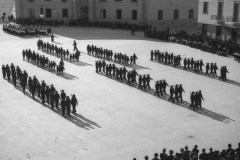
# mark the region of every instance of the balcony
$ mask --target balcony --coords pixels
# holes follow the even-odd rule
[[[227,22],[239,23],[240,21],[239,22],[240,19],[237,17],[227,16],[223,16],[211,15],[211,20],[219,22],[219,23],[224,22],[224,23]]]

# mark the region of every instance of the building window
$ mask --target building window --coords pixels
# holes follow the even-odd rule
[[[81,17],[87,18],[89,13],[89,11],[88,6],[84,6],[80,8],[80,11]]]
[[[122,10],[121,9],[117,9],[116,12],[116,18],[118,19],[122,19]]]
[[[218,9],[217,20],[224,20],[222,18],[223,4],[222,2],[218,2]]]
[[[106,19],[106,9],[101,9],[100,12],[100,18],[102,19]]]
[[[62,13],[63,18],[68,18],[68,9],[64,9],[63,8]]]
[[[132,10],[132,20],[137,20],[137,10]]]
[[[203,12],[204,14],[208,14],[208,2],[204,2],[203,5]]]
[[[175,10],[174,11],[174,17],[172,17],[176,20],[179,19],[179,10],[177,9]]]
[[[46,9],[46,18],[52,18],[52,13],[51,9]]]
[[[189,9],[189,19],[193,19],[194,15],[194,10],[193,9]]]
[[[132,0],[132,2],[137,2],[139,0]]]
[[[35,16],[35,10],[33,8],[29,8],[28,11],[29,18],[34,18]]]
[[[233,20],[231,21],[235,22],[238,22],[239,16],[238,18],[239,12],[239,4],[235,2],[234,4],[233,13]]]
[[[158,10],[158,20],[163,20],[163,10]]]

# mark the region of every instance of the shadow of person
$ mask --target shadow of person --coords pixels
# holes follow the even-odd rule
[[[43,105],[41,98],[36,95],[38,94],[35,94],[35,98],[34,99],[32,95],[29,91],[29,89],[27,85],[26,87],[25,93],[24,95],[30,98],[36,102],[42,105],[50,110],[51,110],[55,113],[64,118],[70,122],[76,125],[81,128],[86,129],[86,130],[95,129],[92,125],[94,125],[100,128],[101,128],[97,123],[90,120],[79,114],[75,116],[76,115],[66,116],[62,116],[61,107],[59,106],[60,109],[58,110],[54,107],[52,110],[51,105],[46,102]],[[23,92],[23,90],[18,80],[15,88],[20,91]],[[13,84],[11,79],[11,81],[9,83]]]
[[[95,122],[88,119],[83,116],[83,115],[76,113],[76,117],[77,117],[85,121],[90,124],[100,128],[102,127],[100,126]]]
[[[65,79],[68,80],[72,80],[79,79],[77,77],[68,73],[64,72],[62,74],[58,74],[56,70],[49,70],[48,67],[45,67],[43,68],[37,65],[27,61],[24,62],[28,62],[28,63],[33,65],[48,72],[60,77]]]
[[[221,114],[219,114],[215,112],[208,110],[207,109],[202,107],[201,109],[196,109],[194,112],[208,117],[221,122],[228,123],[236,121],[228,117]],[[169,101],[169,95],[157,96],[155,94],[155,90],[151,88],[149,89],[143,90],[145,89],[138,89],[138,84],[136,84],[128,85],[126,80],[119,80],[112,76],[107,76],[103,73],[97,73],[100,75],[104,76],[108,78],[119,82],[127,85],[133,88],[137,89],[141,91],[157,97],[160,99],[167,101]],[[191,104],[189,102],[185,101],[182,102],[175,100],[174,104],[185,108],[191,110],[190,106]]]

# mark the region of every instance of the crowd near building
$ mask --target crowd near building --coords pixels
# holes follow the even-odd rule
[[[5,12],[9,16],[12,11],[16,12],[15,16],[17,20],[27,19],[33,22],[40,19],[43,19],[47,21],[62,21],[63,24],[68,23],[73,20],[84,20],[90,23],[124,23],[140,25],[147,25],[158,30],[168,29],[171,31],[175,31],[184,30],[190,32],[201,32],[214,38],[218,38],[222,40],[234,39],[238,39],[240,26],[239,19],[239,8],[240,0],[15,0],[15,5],[13,0],[3,0],[0,6],[8,6],[6,10],[1,9],[1,12]],[[44,15],[40,16],[40,10],[42,10]],[[15,6],[14,11],[12,6]]]

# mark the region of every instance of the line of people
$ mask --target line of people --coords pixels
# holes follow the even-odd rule
[[[175,156],[173,150],[169,150],[169,153],[165,152],[167,151],[165,147],[160,154],[156,153],[155,153],[153,158],[151,159],[154,160],[199,160],[239,160],[240,158],[240,143],[238,143],[238,147],[235,149],[233,149],[231,144],[228,144],[228,148],[221,151],[217,150],[213,150],[213,148],[209,148],[209,149],[208,153],[205,148],[203,148],[201,154],[198,147],[198,145],[194,145],[193,149],[191,150],[189,150],[187,144],[184,148],[180,148],[180,151],[175,153]],[[144,158],[145,160],[149,160],[149,157],[146,155]],[[133,160],[138,160],[135,158],[133,158]]]
[[[137,84],[137,83],[136,77],[138,74],[134,68],[132,71],[126,71],[128,70],[124,67],[120,67],[120,68],[115,66],[115,64],[105,64],[107,63],[103,60],[100,60],[95,62],[96,72],[97,73],[105,73],[106,75],[107,76],[112,77],[112,76],[119,80],[123,81],[123,80],[127,81],[128,86],[129,85],[133,85]],[[146,86],[141,86],[144,88],[146,88]],[[145,82],[145,79],[144,80]],[[149,84],[148,85],[149,87]]]
[[[38,50],[42,50],[41,51],[51,55],[53,55],[57,57],[65,60],[69,60],[71,63],[78,62],[80,58],[80,54],[81,55],[79,50],[77,49],[76,48],[76,52],[71,54],[68,49],[66,50],[61,47],[56,46],[58,45],[51,44],[48,42],[43,42],[40,38],[37,42]]]
[[[173,66],[181,68],[182,66],[184,70],[191,70],[197,73],[203,73],[203,68],[204,64],[202,60],[196,60],[193,58],[184,58],[183,61],[183,66],[181,64],[181,59],[182,61],[181,55],[175,55],[172,53],[165,52],[161,52],[158,50],[154,50],[156,51],[151,50],[150,56],[151,56],[150,60],[153,61],[155,61],[169,65],[173,65]],[[219,70],[217,64],[212,62],[213,63],[206,63],[205,70],[205,75],[208,76],[217,77],[217,70]],[[220,75],[219,80],[223,80],[225,81],[227,79],[226,76],[229,71],[228,71],[226,66],[222,66],[220,70]]]
[[[99,58],[107,60],[113,60],[117,63],[125,65],[136,65],[136,60],[138,59],[135,53],[134,52],[133,56],[130,56],[130,57],[125,54],[119,53],[114,53],[114,55],[112,50],[104,49],[102,47],[98,47],[93,45],[87,45],[87,51],[88,55],[91,55],[96,57]]]
[[[95,62],[96,72],[97,73],[105,74],[106,76],[111,77],[115,77],[115,79],[124,82],[129,85],[137,85],[137,88],[143,90],[151,90],[150,83],[151,80],[153,80],[150,76],[149,74],[145,75],[139,75],[134,68],[132,71],[128,71],[125,67],[121,67],[119,68],[114,65],[116,64],[106,64],[105,60],[100,60]],[[173,86],[173,85],[169,86],[165,79],[163,80],[156,81],[155,87],[155,91],[154,95],[157,95],[158,97],[162,96],[167,95],[166,90],[167,86],[171,87],[170,88],[169,93],[170,91],[169,99],[167,99],[173,103],[176,101],[179,102],[179,101],[183,102],[182,94],[186,91],[183,88],[182,84]],[[194,96],[191,95],[191,101],[193,97],[193,100],[189,108],[193,108],[195,111],[195,107],[197,108],[201,108],[202,101],[203,99],[201,91],[194,93]],[[138,77],[138,83],[137,80],[137,75]]]
[[[181,59],[182,61],[181,55],[175,55],[172,53],[164,52],[166,53],[162,52],[158,51],[160,50],[154,50],[156,51],[151,50],[150,57],[151,55],[151,59],[149,60],[154,61],[156,61],[161,62],[165,64],[177,66],[181,66]]]
[[[57,66],[55,61],[50,61],[47,57],[40,55],[34,51],[29,50],[31,49],[27,49],[22,51],[23,60],[25,61],[26,58],[27,62],[29,62],[39,67],[46,69],[48,68],[49,71],[54,72],[52,71],[57,71],[57,75],[62,74],[65,69],[64,67],[64,63],[62,59],[61,60]]]
[[[30,77],[26,71],[25,69],[23,72],[19,66],[15,67],[13,63],[9,66],[8,64],[2,66],[2,70],[3,78],[8,80],[10,82],[12,78],[13,85],[16,87],[17,81],[19,81],[21,87],[22,87],[24,95],[26,92],[27,85],[28,87],[29,93],[31,94],[33,99],[36,99],[35,95],[37,94],[37,97],[41,100],[42,104],[46,103],[50,105],[52,109],[57,108],[55,109],[59,110],[59,102],[61,102],[60,105],[61,103],[62,116],[65,116],[65,109],[66,111],[66,115],[70,116],[71,106],[72,108],[72,113],[76,115],[76,107],[78,104],[78,102],[75,95],[73,94],[71,98],[71,100],[62,89],[60,95],[58,92],[55,88],[53,84],[51,85],[47,85],[44,80],[41,82],[35,77],[37,76]]]

